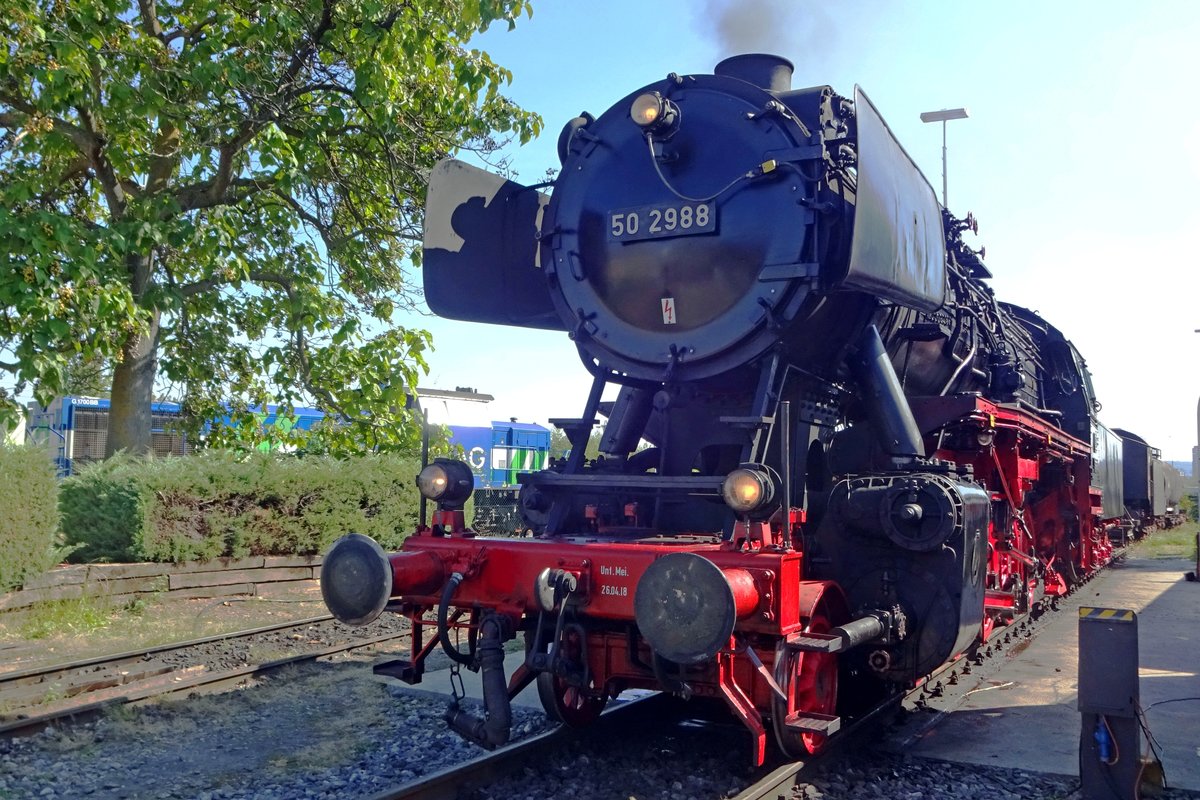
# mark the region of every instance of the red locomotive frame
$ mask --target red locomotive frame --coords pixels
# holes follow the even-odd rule
[[[733,635],[712,663],[679,679],[687,694],[722,699],[750,731],[754,764],[765,760],[768,720],[781,719],[781,735],[796,737],[796,750],[819,750],[825,736],[837,730],[837,653],[827,648],[829,630],[851,619],[842,590],[830,581],[806,580],[803,546],[786,547],[778,514],[771,523],[741,522],[729,542],[706,536],[657,544],[605,542],[603,528],[595,536],[536,541],[477,538],[463,527],[462,512],[435,513],[432,526],[419,529],[389,561],[396,609],[411,621],[414,633],[410,658],[380,670],[413,682],[419,681],[425,659],[438,643],[433,615],[449,576],[463,576],[452,599],[455,608],[476,610],[467,620],[462,612],[449,623],[462,631],[476,626],[483,609],[508,617],[511,629],[528,631],[539,611],[536,582],[548,565],[575,578],[576,609],[590,625],[575,646],[586,655],[587,686],[576,686],[556,677],[553,700],[559,717],[572,724],[584,725],[598,714],[607,698],[631,688],[662,689],[664,676],[654,668],[650,646],[621,629],[635,623],[634,596],[639,579],[657,558],[684,551],[705,557],[720,569],[731,587],[738,618]],[[1099,518],[1095,492],[1090,487],[1090,447],[1020,409],[965,395],[911,400],[916,417],[939,432],[929,437],[934,456],[972,465],[995,504],[1021,510],[1036,486],[1045,490],[1025,514],[1013,514],[1009,530],[989,530],[986,607],[980,642],[1024,612],[1042,586],[1046,595],[1065,595],[1072,582],[1108,563],[1113,553]],[[537,676],[524,665],[507,682],[510,699],[531,683]],[[1061,511],[1064,505],[1089,512],[1076,516],[1077,529],[1068,534]],[[804,513],[792,508],[793,542],[804,541]],[[974,447],[949,446],[945,440],[974,441]],[[1047,489],[1043,475],[1049,471],[1057,478]],[[979,445],[979,435],[994,437],[988,445]]]

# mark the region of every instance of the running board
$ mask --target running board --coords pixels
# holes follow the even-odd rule
[[[397,679],[407,684],[414,685],[421,682],[423,670],[407,660],[392,660],[378,664],[373,667],[373,673]]]
[[[792,649],[804,652],[836,653],[844,649],[845,640],[842,636],[820,633],[800,633],[786,636],[786,646]]]
[[[789,714],[784,721],[785,727],[792,730],[808,733],[815,733],[827,735],[831,735],[840,730],[841,720],[839,716],[822,714],[815,712]]]

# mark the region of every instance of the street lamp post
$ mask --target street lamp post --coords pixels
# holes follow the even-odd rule
[[[1192,451],[1192,476],[1193,480],[1200,480],[1200,400],[1198,400],[1197,407],[1197,445],[1193,446]],[[1197,577],[1200,580],[1200,551],[1197,551],[1197,558],[1198,568]],[[1196,492],[1197,505],[1200,507],[1200,486],[1198,486]],[[1195,329],[1194,333],[1200,333],[1200,329]]]
[[[967,108],[955,108],[953,109],[944,109],[937,111],[924,112],[919,115],[923,123],[941,122],[943,130],[942,161],[943,183],[942,206],[947,208],[947,188],[948,184],[947,173],[946,123],[951,120],[964,119],[969,116]]]

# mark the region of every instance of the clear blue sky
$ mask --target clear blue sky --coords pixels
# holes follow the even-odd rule
[[[1037,309],[1076,343],[1090,365],[1107,424],[1135,431],[1175,460],[1191,460],[1200,382],[1200,279],[1193,244],[1200,235],[1200,112],[1195,81],[1200,74],[1200,4],[1188,2],[922,2],[767,0],[668,2],[535,0],[534,15],[509,33],[501,25],[475,41],[515,75],[508,96],[546,119],[542,139],[514,152],[514,167],[531,183],[556,164],[555,144],[561,125],[584,109],[596,114],[638,87],[674,72],[709,72],[718,59],[741,52],[775,52],[795,62],[794,86],[829,84],[844,94],[860,83],[934,186],[941,186],[941,125],[920,123],[919,112],[966,105],[972,117],[949,124],[949,206],[956,214],[975,211],[998,298]],[[436,336],[429,386],[468,385],[497,396],[487,415],[541,422],[552,416],[579,416],[589,379],[565,335],[430,319],[421,320]]]

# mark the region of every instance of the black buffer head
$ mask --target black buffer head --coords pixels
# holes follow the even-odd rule
[[[352,533],[338,539],[325,557],[321,569],[320,582],[323,599],[331,614],[340,621],[350,625],[364,625],[379,617],[391,596],[393,579],[391,564],[381,546],[368,536]]]

